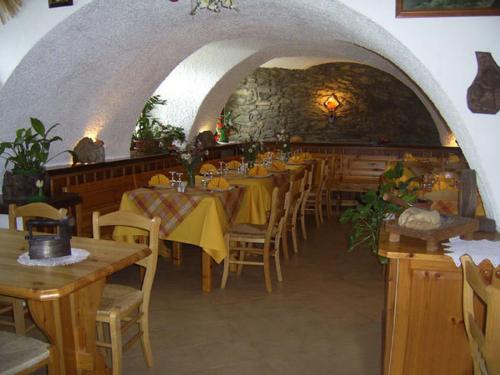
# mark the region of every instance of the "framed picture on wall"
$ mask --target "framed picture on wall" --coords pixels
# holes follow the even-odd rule
[[[456,16],[477,16],[500,15],[500,0],[396,0],[396,17],[433,17]]]
[[[50,8],[65,6],[72,6],[73,4],[73,0],[48,0],[49,9]]]

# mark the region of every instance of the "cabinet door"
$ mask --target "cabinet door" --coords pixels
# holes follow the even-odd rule
[[[390,330],[386,330],[386,349],[391,351],[385,355],[385,374],[423,375],[461,375],[472,374],[472,365],[462,315],[462,279],[461,268],[456,268],[452,262],[440,262],[402,259],[390,261],[392,270],[389,274],[392,280],[394,290],[390,293],[388,289],[387,311],[394,311],[391,317],[393,324]]]

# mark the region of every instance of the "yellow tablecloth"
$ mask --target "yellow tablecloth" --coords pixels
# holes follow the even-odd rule
[[[220,200],[216,197],[207,196],[203,198],[196,208],[164,239],[201,246],[218,264],[224,259],[228,252],[224,239],[224,233],[228,230],[229,225],[224,208]],[[125,192],[121,199],[120,209],[137,213],[143,214],[143,211],[134,204]],[[121,227],[116,227],[113,236],[116,239],[125,237],[144,234],[143,232],[129,228]]]
[[[235,219],[235,223],[265,224],[267,220],[267,213],[271,208],[271,201],[272,191],[274,187],[272,176],[263,178],[238,176],[239,177],[230,177],[226,176],[226,177],[230,184],[246,186],[247,188],[240,207]]]

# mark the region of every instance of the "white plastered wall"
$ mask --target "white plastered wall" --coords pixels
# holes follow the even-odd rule
[[[189,16],[189,1],[169,2],[164,0],[134,1],[93,0],[88,3],[76,1],[78,8],[69,6],[65,12],[75,12],[54,27],[48,22],[35,31],[32,23],[33,15],[27,6],[15,20],[0,28],[0,53],[4,53],[4,46],[11,45],[8,56],[19,56],[12,59],[0,58],[3,86],[0,90],[0,132],[2,139],[12,138],[16,128],[26,126],[28,116],[36,116],[48,123],[61,122],[60,134],[65,141],[53,148],[53,152],[72,147],[85,134],[97,134],[106,143],[106,154],[112,158],[125,157],[128,153],[130,134],[143,103],[178,64],[202,47],[216,41],[241,40],[247,44],[249,39],[260,42],[239,46],[243,49],[255,49],[254,53],[242,53],[240,65],[236,56],[228,54],[228,74],[223,75],[223,68],[213,66],[224,60],[226,50],[219,50],[218,58],[208,59],[192,69],[211,77],[204,86],[194,86],[188,107],[178,109],[187,113],[197,126],[213,119],[239,78],[251,66],[256,67],[272,57],[298,55],[282,46],[321,48],[335,56],[334,44],[341,40],[371,50],[391,61],[400,68],[427,94],[457,137],[470,165],[478,171],[480,188],[488,212],[500,223],[500,175],[495,172],[500,153],[496,140],[500,139],[499,115],[472,114],[465,105],[466,90],[476,73],[475,50],[491,52],[498,62],[500,58],[500,45],[496,39],[500,32],[500,17],[437,18],[433,19],[394,19],[394,0],[290,0],[284,1],[240,0],[240,12],[201,13],[195,17]],[[31,50],[29,44],[17,43],[21,36],[15,30],[43,35]],[[51,16],[52,10],[42,9],[37,12],[37,17],[44,19]],[[25,56],[12,72],[12,62],[20,56]],[[56,159],[54,163],[64,163],[65,159]],[[189,128],[189,123],[183,119],[183,125]]]

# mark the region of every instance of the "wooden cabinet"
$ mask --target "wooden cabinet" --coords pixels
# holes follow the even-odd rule
[[[441,249],[435,252],[427,252],[424,241],[403,237],[400,243],[389,243],[387,235],[382,235],[379,253],[389,258],[386,276],[386,287],[383,371],[383,375],[464,375],[472,374],[472,360],[470,356],[462,312],[462,268],[456,266],[450,257],[444,255]],[[481,266],[482,272],[486,279],[493,277],[498,280],[499,273],[493,274],[490,263],[483,262]]]

